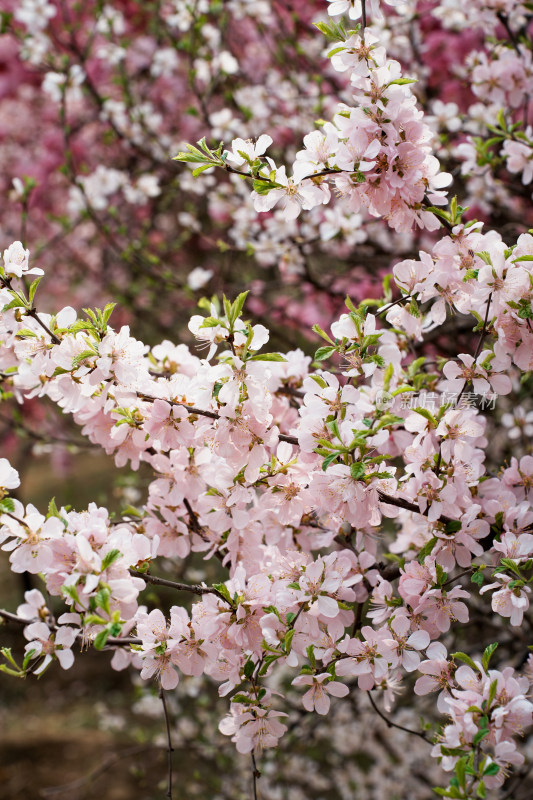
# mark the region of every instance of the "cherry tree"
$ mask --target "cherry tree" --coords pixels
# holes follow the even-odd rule
[[[371,220],[401,236],[416,230],[425,238],[417,255],[394,262],[377,298],[346,297],[344,312],[312,326],[319,346],[312,358],[299,349],[269,347],[269,329],[249,316],[249,292],[202,299],[188,326],[199,348],[166,340],[151,346],[134,337],[127,325],[111,326],[114,304],[81,312],[70,305],[46,314],[36,302],[43,273],[20,240],[6,248],[1,271],[1,368],[4,391],[18,399],[45,398],[71,418],[88,440],[134,471],[143,463],[153,474],[143,502],[116,517],[94,503],[82,511],[50,504],[47,515],[11,496],[21,480],[7,459],[0,460],[0,539],[12,572],[38,575],[42,589],[29,591],[22,606],[0,616],[20,626],[27,644],[17,652],[4,647],[2,671],[18,677],[71,666],[81,643],[112,654],[111,668],[137,670],[142,680],[159,682],[167,729],[170,766],[172,743],[166,698],[191,677],[214,680],[228,708],[218,727],[252,763],[253,794],[257,796],[263,753],[282,745],[295,715],[317,715],[322,726],[336,709],[362,696],[389,726],[413,737],[442,768],[438,796],[466,799],[513,792],[511,775],[526,775],[524,737],[532,721],[533,664],[527,641],[533,561],[533,468],[526,410],[510,414],[508,400],[519,402],[530,385],[533,362],[533,235],[525,230],[512,237],[467,213],[457,196],[506,192],[504,171],[528,185],[531,150],[528,93],[531,60],[530,9],[519,3],[441,3],[432,10],[445,28],[475,30],[480,49],[467,63],[475,100],[465,113],[432,104],[451,136],[435,141],[434,124],[416,95],[416,79],[390,52],[379,5],[335,0],[318,28],[330,41],[331,68],[342,76],[342,102],[304,136],[290,167],[268,154],[275,137],[263,128],[211,146],[205,137],[182,148],[175,160],[193,166],[193,176],[211,192],[216,169],[237,199],[266,226],[302,225],[318,211],[334,228],[342,219]],[[175,581],[179,566],[191,552],[219,565],[221,580]],[[145,586],[175,589],[177,602],[164,611],[142,604]],[[416,711],[405,724],[395,720],[396,694],[403,689]],[[446,168],[453,146],[463,163],[456,187]],[[57,598],[62,613],[51,613],[49,598]],[[485,630],[475,620],[493,619]]]

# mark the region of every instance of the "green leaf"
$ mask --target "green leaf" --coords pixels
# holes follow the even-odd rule
[[[440,751],[442,755],[455,756],[461,756],[464,754],[464,750],[461,748],[453,748],[442,745],[440,746]]]
[[[275,353],[264,353],[262,354],[257,354],[251,357],[249,360],[254,361],[285,362],[287,361],[281,354]]]
[[[200,329],[203,328],[207,328],[214,327],[218,326],[222,324],[222,321],[217,318],[211,317],[213,316],[207,316],[199,327]]]
[[[340,453],[339,451],[336,451],[327,456],[322,463],[322,471],[326,471],[329,465],[339,457]]]
[[[449,520],[445,526],[445,532],[448,534],[452,534],[457,532],[461,529],[462,525],[459,520]]]
[[[348,37],[349,33],[357,32],[360,28],[359,24],[356,25],[354,31],[347,32],[343,21],[342,19],[339,24],[331,20],[328,23],[324,22],[317,22],[312,24],[327,37],[335,41],[345,41]]]
[[[485,649],[483,653],[482,660],[483,669],[487,672],[491,658],[498,646],[497,642],[488,645]]]
[[[214,164],[210,163],[208,163],[200,166],[196,168],[192,171],[192,177],[196,177],[208,169],[212,168]]]
[[[412,410],[414,411],[425,418],[429,421],[431,421],[435,426],[436,428],[436,421],[434,416],[429,410],[422,407],[418,407]]]
[[[237,693],[231,698],[231,702],[250,705],[249,704],[251,703],[251,698],[241,693]]]
[[[258,675],[261,677],[266,674],[270,665],[277,660],[283,656],[280,654],[273,654],[265,657],[263,664],[259,671]],[[259,695],[259,699],[262,699],[262,694],[260,689]]]
[[[506,558],[501,558],[501,565],[515,573],[519,579],[523,579],[519,568],[516,562],[510,558],[504,557]]]
[[[263,196],[269,193],[273,189],[277,187],[276,183],[259,179],[253,179],[253,190],[258,194]]]
[[[336,351],[336,347],[332,346],[324,346],[317,349],[315,353],[314,360],[317,361],[322,361],[330,357]]]
[[[286,653],[289,653],[291,649],[292,640],[294,636],[296,630],[292,629],[288,631],[287,632],[284,638],[284,648]]]
[[[180,152],[172,159],[187,163],[204,163],[207,161],[211,161],[211,153],[206,146],[205,138],[198,142],[204,151],[203,153],[196,147],[190,144],[186,144],[187,152]]]
[[[222,596],[231,603],[233,604],[233,602],[228,589],[226,585],[223,583],[217,583],[213,585],[213,588],[217,590]]]
[[[326,423],[326,427],[332,432],[334,436],[340,440],[341,437],[337,419],[333,419]]]
[[[477,571],[473,573],[471,577],[471,581],[475,583],[479,586],[482,586],[484,581],[484,576],[482,571],[478,570]]]
[[[494,699],[496,695],[498,686],[498,682],[495,678],[491,683],[489,688],[488,703],[488,708],[490,708]]]
[[[339,47],[334,48],[328,52],[327,57],[330,58],[334,55],[345,50],[346,48],[342,46],[337,46]]]
[[[104,325],[105,326],[107,326],[108,321],[113,311],[117,304],[115,303],[109,303],[105,306],[102,317]]]
[[[92,350],[85,350],[78,354],[73,360],[72,364],[73,368],[77,368],[85,359],[91,358],[97,355],[96,351]]]
[[[65,528],[69,527],[66,519],[60,515],[59,511],[55,502],[55,498],[52,498],[49,502],[47,513],[47,519],[53,517],[57,518],[61,520]]]
[[[334,342],[333,341],[328,334],[326,334],[324,330],[317,324],[312,325],[312,330],[319,335],[324,339],[334,346]]]
[[[447,578],[447,574],[444,570],[441,565],[437,564],[435,570],[436,568],[436,580],[438,585],[441,586],[445,583]]]
[[[390,362],[385,371],[383,379],[383,383],[384,389],[388,392],[390,387],[390,383],[394,373],[394,368],[392,362]]]
[[[474,745],[478,745],[489,733],[488,727],[477,731],[472,740]]]
[[[105,630],[99,632],[93,641],[93,645],[96,650],[102,650],[105,645],[110,634],[109,630],[105,629]]]
[[[21,328],[23,329],[18,329],[17,333],[17,337],[32,338],[37,338],[37,334],[29,329],[27,328]]]
[[[488,251],[484,250],[485,251],[476,252],[476,255],[482,259],[487,265],[492,266],[492,262],[490,254]]]
[[[3,306],[2,312],[5,312],[13,308],[22,307],[26,308],[27,306],[28,305],[19,298],[13,298],[9,303]]]
[[[250,659],[245,663],[243,672],[244,672],[245,677],[250,678],[252,677],[256,664]]]
[[[236,299],[231,306],[229,318],[230,325],[233,325],[236,320],[240,317],[243,309],[246,298],[250,290],[247,291],[240,293]]]
[[[59,517],[59,512],[55,501],[55,497],[52,497],[48,505],[47,518],[54,517]]]
[[[417,79],[402,78],[398,78],[390,82],[388,85],[404,85],[411,84],[417,82]]]
[[[465,273],[463,277],[463,282],[466,282],[473,279],[477,280],[478,274],[479,274],[479,270],[475,269],[468,269]]]
[[[479,668],[475,663],[472,658],[462,651],[458,651],[450,655],[452,659],[461,661],[469,666],[477,672],[481,672]]]
[[[108,552],[105,556],[102,561],[102,571],[106,569],[118,559],[122,554],[118,549],[113,549]]]
[[[30,305],[33,305],[33,300],[37,289],[39,284],[42,279],[43,276],[41,276],[34,280],[30,286],[28,295],[29,297],[29,301]]]
[[[447,789],[442,788],[438,787],[434,787],[433,790],[436,794],[442,797],[451,798],[460,798],[463,796],[458,789],[454,787]]]
[[[5,497],[0,503],[0,512],[6,512],[13,513],[15,510],[14,500],[10,497]]]
[[[74,333],[78,332],[82,330],[87,331],[94,331],[94,326],[92,322],[88,320],[78,320],[72,324],[69,328],[70,333]]]
[[[361,462],[356,462],[350,465],[350,471],[351,477],[355,480],[359,480],[365,475],[366,471],[365,464]]]
[[[432,537],[424,546],[420,551],[417,559],[420,564],[423,564],[426,557],[430,555],[437,541],[437,537]]]
[[[144,516],[143,512],[129,504],[122,509],[122,516],[132,516],[138,518],[143,518]]]
[[[96,593],[95,597],[96,603],[96,607],[103,609],[106,613],[110,614],[109,600],[110,594],[110,590],[107,588],[102,588]]]
[[[498,774],[500,768],[498,764],[494,762],[492,762],[484,769],[483,774],[486,775],[492,776]]]
[[[27,652],[23,660],[22,665],[22,669],[26,671],[28,664],[32,659],[37,651],[35,649],[31,649],[31,650]]]
[[[460,758],[455,767],[455,773],[460,787],[464,787],[466,782],[465,768],[466,766],[465,757]]]

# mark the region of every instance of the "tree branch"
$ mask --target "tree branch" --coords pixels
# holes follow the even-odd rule
[[[165,695],[163,688],[161,686],[159,694],[163,706],[166,730],[167,740],[168,766],[168,780],[166,797],[172,800],[172,789],[173,771],[172,756],[173,750],[171,736],[169,715],[168,712]]]
[[[201,409],[182,403],[172,400],[162,398],[158,398],[142,393],[136,393],[139,398],[148,402],[154,402],[158,399],[162,399],[171,405],[181,407],[188,411],[189,413],[207,417],[216,420],[221,419],[221,415],[217,412]],[[287,442],[291,444],[298,445],[298,439],[294,436],[279,434],[279,440]]]
[[[214,594],[225,603],[233,607],[232,603],[216,588],[199,585],[191,585],[173,581],[162,578],[138,571],[133,569],[129,569],[130,575],[141,578],[150,584],[164,586],[179,591],[189,592],[201,596],[208,594]]]
[[[393,727],[405,732],[419,737],[428,743],[432,744],[426,733],[405,727],[394,722],[384,714],[380,710],[376,704],[370,692],[368,692],[368,698],[374,710],[382,720],[386,723],[389,728]]]

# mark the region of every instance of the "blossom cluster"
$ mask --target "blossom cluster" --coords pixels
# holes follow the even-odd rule
[[[418,4],[402,4],[384,21],[377,2],[330,1],[328,14],[362,21],[350,32],[343,23],[318,23],[334,44],[326,77],[316,84],[276,73],[264,98],[240,86],[234,91],[238,112],[208,105],[220,75],[238,81],[257,64],[250,55],[241,64],[212,21],[209,2],[163,4],[161,32],[182,32],[182,48],[153,46],[151,38],[128,53],[129,20],[117,9],[104,6],[91,42],[100,65],[54,61],[55,4],[25,0],[12,12],[26,63],[48,65],[41,89],[63,118],[70,185],[67,230],[92,241],[96,230],[137,278],[147,265],[166,276],[165,257],[201,232],[197,206],[229,235],[218,247],[252,253],[262,268],[277,267],[286,284],[303,276],[315,292],[305,312],[321,342],[313,358],[298,348],[272,345],[266,317],[256,325],[246,314],[263,308],[260,282],[235,298],[203,298],[188,324],[189,346],[173,336],[147,346],[110,304],[81,314],[71,305],[43,313],[40,262],[19,240],[6,247],[0,274],[0,370],[3,400],[52,403],[120,466],[150,474],[145,496],[117,516],[94,503],[80,511],[50,503],[47,514],[14,496],[21,477],[5,457],[0,460],[0,545],[14,573],[29,573],[42,583],[13,614],[0,610],[5,619],[21,623],[27,641],[21,663],[4,647],[2,671],[20,676],[73,665],[77,644],[111,652],[113,669],[131,668],[166,692],[206,675],[229,704],[219,727],[242,754],[258,755],[291,733],[290,712],[334,718],[344,698],[393,713],[398,692],[437,696],[426,728],[406,730],[433,744],[432,754],[453,777],[443,796],[473,798],[502,785],[511,769],[524,763],[518,740],[532,723],[531,664],[520,629],[529,617],[533,562],[533,465],[528,394],[533,366],[533,236],[516,223],[511,232],[475,221],[446,192],[455,158],[461,160],[465,192],[491,212],[507,202],[512,187],[531,183],[532,139],[527,98],[531,72],[526,5],[476,0],[466,8],[452,0],[432,9],[432,24],[447,43],[458,28],[462,61],[454,77],[470,77],[469,97],[442,94],[427,107],[423,91],[431,92],[431,54],[416,65],[417,35],[403,51],[391,29],[413,22]],[[355,292],[340,311],[341,287],[324,298],[308,262],[313,247],[349,262],[355,244],[395,258],[381,298]],[[183,135],[205,126],[232,146],[188,145],[177,159],[193,164],[198,181],[181,172],[179,193],[167,157],[184,146],[164,122],[166,89],[188,79],[198,105]],[[67,141],[84,127],[66,123],[83,119],[84,92],[92,96],[121,156],[114,167],[93,163],[75,172],[79,150]],[[290,24],[275,3],[230,2],[223,12],[257,51],[255,17],[261,17],[272,40]],[[195,600],[153,607],[142,592],[158,584]],[[219,275],[207,258],[186,277],[190,296]],[[135,103],[127,93],[147,72],[156,88],[149,102]],[[34,187],[27,181],[14,185],[26,216]],[[194,198],[176,213],[181,231],[174,239],[173,195]],[[213,570],[198,580],[187,558],[193,553]],[[473,632],[468,653],[450,651],[464,630]],[[483,624],[489,611],[500,647],[487,643]],[[492,407],[458,402],[473,394],[493,397]],[[121,82],[124,97],[100,92]],[[509,214],[524,209],[521,198],[511,198]],[[139,159],[132,173],[126,165],[132,153]],[[138,236],[116,221],[123,214]]]
[[[158,677],[164,690],[176,688],[180,674],[214,678],[222,696],[235,692],[229,718],[220,725],[242,752],[273,746],[286,730],[269,688],[260,686],[277,669],[293,672],[292,685],[304,687],[303,708],[327,715],[332,697],[345,697],[354,679],[361,691],[381,690],[388,708],[406,673],[425,673],[440,639],[457,622],[468,624],[473,591],[449,585],[448,575],[459,568],[492,569],[493,583],[478,586],[477,603],[492,589],[492,609],[518,627],[529,605],[528,571],[533,553],[531,494],[532,457],[516,458],[497,478],[485,475],[486,419],[475,406],[451,410],[444,402],[435,413],[401,405],[402,395],[429,386],[440,392],[490,386],[501,395],[512,390],[507,370],[529,370],[528,316],[519,312],[529,304],[532,236],[524,235],[510,248],[495,234],[459,225],[418,262],[400,262],[393,273],[406,301],[375,314],[348,301],[348,311],[321,334],[327,343],[314,356],[320,361],[340,357],[339,374],[315,368],[301,351],[262,352],[270,337],[264,325],[252,325],[243,317],[246,292],[234,301],[203,303],[206,316],[194,315],[188,327],[208,351],[203,359],[169,340],[150,348],[131,336],[126,325],[116,331],[109,325],[112,305],[81,318],[69,306],[53,316],[35,312],[22,290],[13,288],[17,270],[29,272],[29,257],[17,241],[6,250],[2,296],[2,368],[18,397],[47,396],[75,420],[89,440],[113,454],[117,465],[147,463],[154,472],[144,507],[116,522],[96,504],[80,513],[51,505],[47,516],[9,497],[2,500],[0,537],[13,571],[43,575],[48,594],[62,597],[69,610],[56,621],[40,611],[27,629],[27,660],[40,672],[56,657],[67,668],[76,637],[114,649],[113,667],[140,667],[142,678]],[[157,559],[183,559],[192,551],[219,558],[230,576],[215,586],[174,584],[201,596],[189,610],[173,605],[168,614],[139,605],[139,594],[152,577],[149,566]],[[481,321],[491,340],[473,357],[466,354],[442,364],[440,378],[424,370],[425,357],[413,365],[407,344],[446,321],[446,302]],[[515,763],[513,734],[522,728],[522,716],[498,749],[499,764]],[[386,544],[375,537],[385,517],[395,519],[395,537]],[[18,485],[17,473],[4,460],[1,477],[5,494]],[[396,573],[383,565],[384,547],[402,559]],[[356,614],[369,604],[368,625]],[[381,401],[384,391],[392,399],[385,410]],[[381,327],[383,314],[394,327]],[[389,579],[400,578],[396,591]],[[416,693],[425,693],[419,678]]]
[[[352,33],[342,45],[332,50],[332,66],[338,71],[349,75],[353,106],[343,103],[331,123],[325,123],[322,130],[313,131],[304,137],[304,148],[296,154],[292,177],[287,177],[285,167],[277,167],[271,158],[261,159],[272,140],[264,134],[253,147],[239,138],[233,141],[224,163],[239,168],[248,168],[255,179],[253,197],[255,211],[270,211],[278,202],[288,220],[296,218],[302,209],[310,209],[329,202],[330,192],[327,176],[332,175],[336,192],[351,212],[357,213],[366,208],[373,217],[383,217],[396,231],[409,231],[414,223],[431,231],[439,227],[438,219],[426,209],[430,204],[445,204],[446,196],[442,189],[450,183],[451,175],[439,172],[439,162],[431,152],[432,133],[409,85],[415,81],[402,76],[401,65],[396,61],[387,59],[385,50],[370,31]],[[180,160],[190,160],[186,153]]]
[[[166,3],[155,11],[140,0],[133,1],[131,16],[120,7],[90,2],[69,10],[52,2],[6,3],[4,49],[6,64],[3,158],[8,167],[1,187],[11,200],[3,211],[4,228],[16,237],[21,207],[33,242],[54,253],[53,293],[69,302],[101,302],[102,284],[109,279],[120,292],[122,305],[139,312],[155,300],[153,281],[166,283],[157,328],[171,330],[173,299],[190,304],[191,294],[211,282],[211,290],[222,289],[218,270],[229,248],[255,268],[251,309],[263,313],[271,307],[265,300],[282,280],[289,290],[274,299],[273,315],[305,330],[318,317],[322,325],[340,311],[344,291],[363,298],[376,295],[376,281],[364,268],[366,258],[417,251],[420,237],[409,229],[411,219],[430,229],[436,222],[419,204],[435,203],[421,191],[463,163],[468,205],[482,215],[528,220],[530,211],[515,186],[527,178],[530,161],[523,127],[503,133],[497,161],[510,169],[496,172],[478,148],[495,139],[491,127],[503,107],[509,127],[528,117],[529,43],[521,32],[528,18],[523,4],[475,2],[466,9],[456,2],[386,4],[366,3],[366,31],[334,38],[332,69],[323,67],[320,38],[312,35],[312,21],[349,12],[349,25],[362,16],[361,3],[292,0],[291,10],[274,0],[257,3]],[[323,158],[307,147],[290,180],[280,166],[279,187],[259,196],[258,203],[269,204],[281,197],[293,213],[282,212],[279,201],[270,214],[257,215],[247,190],[237,176],[208,174],[199,182],[170,165],[168,155],[208,130],[214,141],[254,138],[268,128],[274,165],[293,162],[300,137],[310,131],[316,119],[336,121],[330,136],[323,126],[310,135],[316,147],[334,148],[327,156],[334,170],[355,170],[342,176],[301,180],[300,170],[323,171]],[[379,136],[380,152],[347,166],[343,146],[358,147]],[[331,258],[337,278],[313,273],[317,258]],[[363,243],[365,259],[346,264],[356,245]],[[366,97],[373,79],[384,99]],[[393,218],[395,229],[380,225],[374,215]],[[413,84],[381,85],[400,76]],[[310,213],[290,220],[303,202]],[[370,109],[376,120],[359,118],[363,108]],[[217,225],[217,236],[212,236],[205,215]],[[465,143],[463,128],[476,138]],[[70,247],[75,236],[84,247]],[[435,155],[446,172],[438,173]],[[236,293],[236,275],[228,276]],[[339,165],[334,156],[342,144]],[[395,101],[405,104],[400,115]]]

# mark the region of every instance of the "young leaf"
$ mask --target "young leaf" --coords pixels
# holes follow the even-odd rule
[[[327,456],[322,463],[322,471],[326,471],[329,465],[339,457],[340,453],[336,451]]]
[[[263,354],[257,354],[252,356],[250,360],[255,361],[260,361],[281,362],[286,362],[286,359],[281,355],[277,353],[265,353]]]
[[[451,654],[451,658],[461,661],[471,667],[475,672],[480,672],[479,667],[475,663],[472,658],[465,653],[460,651]]]
[[[488,645],[485,649],[483,653],[482,660],[483,669],[487,672],[491,658],[498,646],[497,642]]]
[[[330,357],[337,349],[333,346],[325,346],[317,349],[315,353],[314,360],[317,361],[322,361]]]

